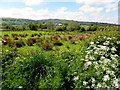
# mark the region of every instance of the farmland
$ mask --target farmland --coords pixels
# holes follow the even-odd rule
[[[3,69],[2,78],[2,83],[3,89],[10,88],[23,88],[27,89],[44,88],[63,88],[67,89],[74,88],[119,88],[120,70],[119,72],[120,62],[120,31],[118,31],[118,26],[114,25],[82,25],[78,23],[71,21],[67,23],[64,21],[61,26],[53,24],[51,21],[46,24],[42,23],[32,24],[31,23],[22,25],[12,25],[4,23],[2,30],[8,29],[8,31],[3,31],[1,36],[2,38],[2,71]]]

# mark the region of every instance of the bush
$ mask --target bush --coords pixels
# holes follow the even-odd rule
[[[65,31],[66,30],[66,26],[56,26],[55,30],[58,31]]]
[[[30,57],[16,57],[17,61],[11,65],[10,64],[10,68],[6,68],[3,75],[3,81],[2,83],[3,89],[10,88],[28,88],[30,89],[41,88],[45,87],[44,88],[52,87],[51,88],[55,87],[59,87],[59,81],[60,83],[61,79],[59,79],[59,74],[58,70],[55,69],[58,69],[54,67],[55,63],[55,59],[53,58],[51,58],[40,53],[41,54],[34,55]]]
[[[81,32],[84,32],[85,30],[84,26],[83,28],[82,26],[80,29]]]
[[[75,84],[74,82],[75,88],[119,88],[119,78],[120,78],[118,74],[119,74],[119,63],[120,57],[119,50],[120,42],[118,38],[120,37],[116,32],[108,33],[105,32],[105,33],[99,35],[94,37],[94,39],[89,43],[88,41],[89,44],[87,48],[85,48],[84,52],[81,53],[81,57],[82,56],[80,59],[76,59],[76,61],[72,66],[70,69],[71,70],[75,70],[70,74],[75,73],[76,73],[74,77]]]
[[[96,31],[98,27],[95,25],[91,25],[93,26],[89,26],[89,31]]]

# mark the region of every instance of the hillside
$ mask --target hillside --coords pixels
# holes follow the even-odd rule
[[[64,24],[69,22],[74,20],[70,20],[56,19],[51,19],[37,20],[24,19],[10,18],[1,18],[2,22],[3,24],[3,22],[7,23],[11,25],[22,25],[35,23],[36,24],[46,23],[50,22],[55,23],[64,23]],[[82,25],[97,24],[97,25],[101,24],[108,25],[114,25],[112,24],[106,23],[92,22],[76,21],[74,21],[80,23]]]

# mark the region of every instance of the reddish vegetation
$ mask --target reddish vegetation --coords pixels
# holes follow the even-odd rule
[[[25,45],[25,43],[30,46],[31,46],[36,43],[43,43],[42,46],[45,50],[49,50],[52,49],[52,45],[50,43],[46,43],[44,42],[49,42],[57,40],[61,40],[59,39],[63,40],[67,40],[66,41],[70,40],[72,44],[73,43],[74,44],[76,40],[83,40],[87,39],[92,35],[88,33],[82,34],[84,33],[35,33],[33,34],[28,35],[30,36],[32,37],[30,38],[22,40],[18,38],[20,37],[24,37],[29,36],[27,35],[29,34],[11,34],[12,38],[13,36],[13,41],[8,34],[5,34],[2,39],[3,46],[4,45],[13,45],[11,44],[18,46],[16,47],[20,47],[24,45]],[[50,37],[45,37],[45,36],[41,38],[39,37],[42,36],[44,35],[53,35]],[[58,45],[59,46],[63,44],[59,42],[55,43],[54,44],[54,45]],[[33,37],[37,36],[38,36],[38,38],[33,38]],[[15,40],[17,41],[14,41]]]
[[[20,37],[24,37],[28,36],[28,34],[19,34]]]
[[[44,43],[46,44],[42,44],[43,49],[46,50],[52,50],[53,46],[53,45],[49,43]]]
[[[4,37],[9,37],[9,35],[7,34],[5,34]]]
[[[18,40],[18,37],[14,37],[14,40]]]

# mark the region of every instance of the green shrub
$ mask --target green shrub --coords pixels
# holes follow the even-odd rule
[[[34,55],[30,57],[16,57],[17,61],[10,65],[9,68],[5,68],[4,70],[5,70],[3,74],[3,81],[2,83],[3,89],[10,88],[20,88],[18,87],[33,89],[34,87],[34,89],[39,87],[40,88],[44,88],[42,87],[46,88],[51,87],[51,88],[55,87],[59,87],[59,83],[61,79],[57,76],[59,76],[59,74],[58,70],[55,69],[58,69],[54,67],[55,63],[55,59],[53,58],[51,58],[40,53],[41,54]],[[55,82],[56,81],[58,82]]]
[[[66,26],[56,26],[55,30],[58,31],[65,31],[66,30]]]

